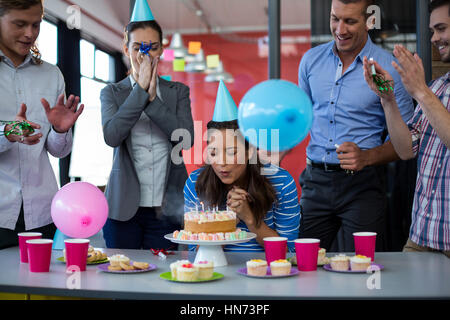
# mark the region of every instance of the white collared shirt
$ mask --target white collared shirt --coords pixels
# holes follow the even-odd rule
[[[51,202],[58,188],[55,176],[49,160],[47,152],[50,152],[53,156],[61,158],[70,153],[72,145],[72,130],[66,133],[60,134],[54,131],[47,119],[44,109],[40,101],[44,97],[52,107],[56,104],[57,97],[65,91],[64,79],[58,67],[45,62],[39,65],[28,55],[24,62],[16,68],[10,59],[0,51],[0,120],[10,121],[14,120],[23,102],[27,105],[27,119],[40,125],[41,129],[35,131],[44,134],[38,144],[31,146],[20,143],[11,143],[4,135],[0,135],[0,227],[14,230],[23,203],[25,226],[27,230],[34,229],[51,223]],[[0,133],[4,132],[4,125],[0,125]]]
[[[165,182],[166,172],[169,160],[170,144],[166,136],[156,124],[143,112],[141,116],[131,131],[131,140],[133,159],[138,178],[140,185],[140,207],[157,207],[161,206],[165,187]],[[157,78],[157,97],[162,101],[159,85],[159,78]],[[136,82],[131,74],[130,79],[132,87],[136,86]]]

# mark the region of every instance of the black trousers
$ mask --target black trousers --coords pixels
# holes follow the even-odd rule
[[[172,223],[166,219],[158,219],[155,209],[150,207],[139,207],[135,216],[127,221],[119,221],[108,218],[103,230],[103,234],[107,248],[136,249],[163,249],[176,250],[178,245],[164,238],[164,235],[171,233],[176,230],[181,229],[180,225]]]
[[[56,231],[56,226],[52,223],[48,225],[34,229],[30,230],[26,230],[25,228],[24,213],[22,205],[20,212],[16,225],[14,230],[7,229],[3,228],[0,228],[0,249],[4,249],[9,247],[18,246],[18,233],[25,232],[38,232],[42,233],[42,239],[53,239]]]
[[[385,217],[387,206],[383,167],[367,167],[353,175],[349,175],[343,171],[327,172],[319,168],[314,168],[308,165],[299,178],[302,191],[300,202],[302,213],[299,235],[300,238],[320,238],[320,246],[329,251],[339,229],[343,234],[343,244],[338,245],[343,251],[350,252],[354,251],[353,233],[364,231],[377,232],[377,251],[384,251]]]

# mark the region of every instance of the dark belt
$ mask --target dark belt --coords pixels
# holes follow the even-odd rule
[[[325,171],[326,172],[338,172],[342,171],[348,173],[346,174],[352,175],[355,173],[353,172],[355,171],[351,170],[342,169],[340,165],[339,164],[335,164],[318,162],[314,162],[307,158],[307,162],[306,160],[307,165],[311,166],[311,167],[320,169]]]

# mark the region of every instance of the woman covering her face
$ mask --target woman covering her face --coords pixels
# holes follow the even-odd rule
[[[146,21],[132,22],[125,28],[124,53],[130,59],[131,70],[130,75],[118,83],[109,85],[101,93],[103,133],[106,143],[114,149],[114,162],[105,193],[109,206],[109,217],[103,230],[107,247],[141,249],[174,249],[174,244],[164,239],[164,235],[170,233],[179,228],[183,214],[183,202],[182,189],[188,175],[184,163],[178,164],[171,161],[172,148],[181,142],[171,140],[172,132],[177,129],[184,129],[193,142],[193,123],[190,105],[189,88],[181,83],[167,81],[159,77],[157,72],[159,59],[163,52],[161,27],[155,20]]]
[[[294,240],[298,238],[298,233],[300,218],[300,209],[295,181],[287,171],[274,165],[263,166],[257,158],[256,148],[251,147],[241,134],[236,120],[222,122],[210,121],[207,126],[208,130],[207,153],[205,166],[191,173],[184,188],[185,211],[192,211],[201,206],[200,201],[205,208],[218,208],[223,211],[227,207],[237,213],[237,227],[257,235],[256,239],[239,244],[227,245],[225,251],[264,251],[263,237],[281,236],[288,238],[288,250],[294,251]]]

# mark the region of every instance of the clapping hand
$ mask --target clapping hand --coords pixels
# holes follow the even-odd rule
[[[64,101],[64,94],[61,94],[58,98],[56,104],[53,108],[50,108],[50,105],[47,100],[41,98],[41,102],[45,110],[46,115],[49,122],[53,127],[56,132],[60,133],[64,133],[70,130],[73,126],[83,111],[85,105],[81,104],[78,108],[78,106],[80,99],[78,96],[70,95],[65,104]]]
[[[429,89],[425,80],[425,73],[422,61],[420,57],[415,53],[414,55],[401,45],[396,45],[393,52],[395,56],[398,60],[398,65],[396,62],[392,62],[392,64],[399,74],[401,76],[402,82],[405,88],[412,97],[416,98],[418,94],[422,92],[425,92]]]

